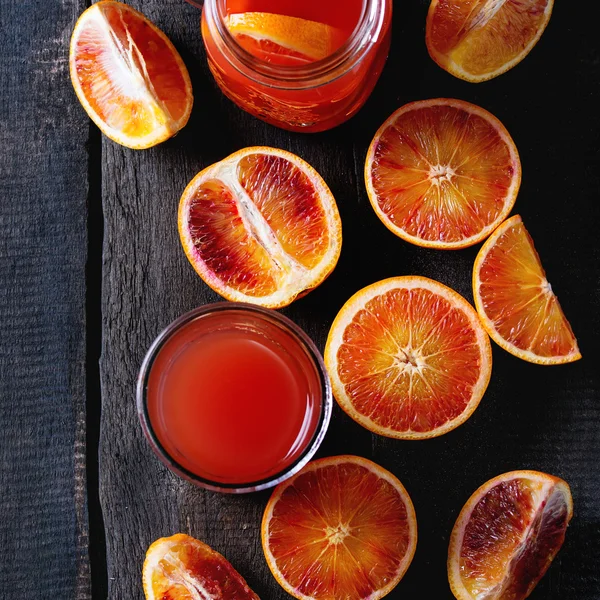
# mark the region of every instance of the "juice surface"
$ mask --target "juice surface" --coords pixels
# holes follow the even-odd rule
[[[220,483],[252,483],[276,474],[298,459],[312,438],[320,415],[320,382],[308,357],[292,338],[283,332],[273,331],[266,336],[255,331],[223,328],[204,332],[196,325],[196,330],[179,332],[164,345],[154,362],[148,382],[148,408],[153,429],[166,451],[183,467],[204,478]]]
[[[344,33],[343,41],[349,37],[358,23],[362,14],[363,6],[363,0],[244,0],[226,0],[227,13],[232,14],[248,12],[265,12],[305,19],[332,26]]]

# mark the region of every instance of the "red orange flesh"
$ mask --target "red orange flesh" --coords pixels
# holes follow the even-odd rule
[[[512,139],[500,121],[482,108],[460,100],[437,99],[415,102],[404,106],[391,115],[376,133],[368,151],[365,166],[365,179],[368,195],[375,212],[387,228],[400,237],[416,245],[441,249],[455,249],[473,245],[486,237],[506,218],[515,202],[521,179],[521,166],[517,150]]]
[[[428,13],[426,29],[426,42],[429,53],[435,62],[448,72],[462,79],[473,82],[479,82],[491,79],[512,68],[525,58],[539,40],[549,21],[553,6],[553,0],[432,0]]]
[[[405,439],[419,439],[437,436],[450,431],[468,419],[478,405],[487,387],[491,373],[491,351],[489,339],[472,307],[458,294],[444,285],[423,277],[397,277],[381,281],[365,288],[348,300],[335,319],[328,337],[324,355],[336,400],[347,414],[371,431],[386,436]]]
[[[89,116],[108,137],[123,145],[138,149],[151,147],[167,139],[179,131],[188,121],[193,101],[191,82],[186,68],[180,56],[166,35],[140,13],[125,4],[110,0],[104,0],[94,4],[81,15],[73,31],[70,50],[70,70],[72,82],[78,97]]]
[[[263,12],[246,12],[229,15],[227,19],[227,26],[239,44],[254,56],[266,62],[283,65],[301,65],[325,58],[344,42],[343,33],[335,28],[322,23],[285,15]]]
[[[566,529],[572,516],[572,499],[568,485],[556,477],[532,471],[515,471],[492,479],[475,492],[461,512],[452,532],[449,550],[448,567],[449,581],[455,597],[460,600],[475,600],[481,598],[492,600],[521,600],[528,597],[547,570],[564,541]]]
[[[335,267],[341,248],[341,224],[334,198],[321,177],[304,161],[291,153],[271,148],[255,147],[242,150],[200,172],[187,187],[181,199],[179,211],[179,233],[186,255],[200,276],[216,291],[230,300],[249,302],[271,307],[285,306],[321,283]]]
[[[337,456],[311,462],[298,474],[276,488],[265,510],[262,526],[262,542],[267,562],[275,578],[290,595],[303,600],[375,600],[388,594],[401,580],[413,557],[417,538],[416,519],[412,503],[404,487],[392,474],[369,460],[354,456]]]
[[[250,589],[242,577],[224,557],[199,540],[184,534],[176,534],[170,537],[157,540],[148,549],[143,568],[143,586],[146,600],[194,600],[198,598],[210,598],[214,600],[259,600],[258,596]]]
[[[520,216],[516,215],[501,225],[483,245],[476,259],[473,274],[473,288],[475,303],[484,326],[494,341],[510,353],[529,362],[548,365],[572,362],[581,358],[576,339],[547,278],[531,238],[524,226]]]

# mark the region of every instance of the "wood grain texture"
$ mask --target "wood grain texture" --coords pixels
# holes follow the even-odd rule
[[[90,598],[90,577],[88,557],[85,451],[85,268],[87,245],[86,216],[88,119],[73,97],[68,71],[68,44],[72,27],[86,2],[4,0],[0,5],[0,93],[0,290],[0,423],[3,429],[0,438],[0,596],[4,598]]]
[[[471,269],[477,249],[449,252],[420,249],[400,241],[381,225],[367,201],[362,178],[363,159],[374,131],[393,110],[411,100],[441,96],[462,98],[484,106],[501,119],[513,135],[522,156],[524,179],[516,208],[534,238],[553,285],[579,339],[585,360],[565,367],[545,368],[523,363],[495,347],[493,380],[481,406],[469,422],[442,438],[420,442],[398,442],[371,435],[335,408],[332,424],[319,455],[353,453],[372,458],[399,476],[415,501],[420,537],[414,563],[391,598],[450,598],[445,567],[448,536],[462,505],[481,483],[506,470],[532,467],[564,477],[572,486],[576,509],[565,547],[532,598],[552,600],[600,599],[600,579],[596,566],[600,547],[599,382],[596,332],[600,326],[598,168],[600,69],[593,25],[600,17],[598,6],[583,20],[575,4],[558,2],[549,27],[534,52],[518,67],[494,81],[476,86],[454,79],[431,62],[424,47],[425,0],[404,0],[396,5],[391,55],[380,82],[364,109],[350,122],[330,132],[314,135],[291,134],[272,128],[234,107],[216,88],[206,66],[198,28],[199,12],[179,0],[132,2],[171,37],[191,71],[196,101],[189,125],[174,139],[150,151],[132,152],[104,139],[102,188],[105,222],[102,308],[103,312],[101,471],[101,499],[106,525],[110,600],[142,599],[140,570],[146,548],[155,538],[181,531],[196,536],[227,556],[264,600],[282,600],[288,597],[274,582],[261,555],[259,523],[268,494],[233,497],[205,492],[179,480],[159,463],[144,440],[135,412],[135,381],[144,353],[159,331],[182,312],[219,299],[194,273],[180,248],[176,225],[178,199],[186,184],[202,168],[247,145],[271,145],[295,152],[310,162],[324,177],[337,199],[343,222],[344,246],[338,267],[324,285],[283,311],[304,328],[323,349],[329,325],[344,301],[362,286],[391,275],[422,274],[449,284],[471,300]]]

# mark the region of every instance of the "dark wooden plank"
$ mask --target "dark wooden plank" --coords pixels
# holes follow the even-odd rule
[[[139,571],[147,546],[158,537],[181,531],[193,534],[225,554],[263,598],[282,598],[286,596],[270,575],[261,554],[259,533],[260,519],[268,494],[232,498],[202,491],[178,480],[157,461],[143,438],[135,410],[134,386],[143,355],[156,334],[176,316],[201,304],[220,299],[194,274],[180,247],[176,225],[176,211],[180,195],[188,181],[203,167],[244,146],[265,144],[289,149],[305,157],[323,174],[340,200],[346,200],[346,213],[357,194],[351,149],[340,152],[337,139],[323,136],[309,138],[280,131],[254,119],[231,105],[216,89],[205,64],[198,26],[199,12],[179,1],[167,7],[158,2],[140,4],[140,8],[172,38],[190,69],[196,93],[196,103],[190,125],[173,140],[147,152],[133,152],[104,141],[103,191],[105,214],[104,288],[103,293],[104,342],[101,369],[103,393],[103,415],[101,441],[101,497],[107,534],[110,599],[143,598]],[[319,307],[328,302],[326,291],[313,294],[313,300],[284,311],[302,325],[322,346],[336,303],[330,303],[327,312]],[[356,438],[351,447],[364,454],[370,447],[370,435],[347,421],[337,420],[333,430],[342,438]],[[342,451],[343,445],[328,442],[329,453]]]
[[[0,549],[0,596],[8,598],[90,598],[90,577],[88,557],[85,451],[85,266],[87,246],[86,216],[88,119],[73,95],[68,73],[68,42],[73,25],[86,2],[56,0],[40,3],[6,0],[0,4],[1,35],[0,40],[0,186],[0,319],[2,323],[0,350],[0,515]]]
[[[175,478],[155,459],[144,440],[135,413],[135,379],[145,351],[157,333],[176,316],[200,304],[219,299],[194,274],[180,249],[176,227],[176,211],[180,193],[195,172],[241,147],[260,144],[277,146],[298,153],[319,169],[338,199],[344,230],[344,247],[338,268],[323,286],[284,310],[323,347],[329,325],[343,302],[361,286],[395,274],[423,274],[445,282],[471,299],[470,274],[476,249],[444,253],[415,248],[397,239],[380,224],[366,200],[361,167],[373,132],[394,109],[410,100],[440,96],[460,97],[483,105],[502,119],[514,136],[523,158],[524,179],[517,209],[529,227],[579,339],[585,359],[576,365],[545,369],[521,362],[495,348],[493,382],[479,410],[465,426],[439,439],[426,442],[395,442],[371,435],[337,410],[320,454],[354,453],[371,457],[397,474],[405,483],[415,502],[421,535],[416,557],[404,580],[390,598],[413,597],[451,598],[444,571],[449,533],[460,508],[474,489],[493,475],[515,468],[538,468],[564,477],[572,484],[577,513],[561,556],[531,598],[555,600],[600,599],[600,581],[596,567],[600,539],[598,402],[600,394],[595,336],[599,323],[598,263],[600,258],[594,231],[598,228],[598,112],[600,65],[594,43],[593,17],[583,22],[576,7],[560,1],[547,33],[522,66],[492,82],[476,86],[456,80],[439,69],[428,57],[423,42],[427,0],[406,0],[397,3],[391,56],[381,81],[365,108],[349,124],[319,135],[290,134],[265,125],[234,107],[216,90],[206,66],[197,24],[199,13],[179,0],[134,2],[175,41],[191,71],[197,100],[190,124],[177,138],[147,152],[130,151],[103,141],[103,193],[106,233],[104,253],[101,470],[101,497],[107,533],[110,600],[142,598],[140,571],[146,546],[157,537],[184,530],[224,553],[263,598],[279,600],[288,597],[276,584],[265,565],[260,546],[259,523],[268,494],[233,497],[204,492]]]

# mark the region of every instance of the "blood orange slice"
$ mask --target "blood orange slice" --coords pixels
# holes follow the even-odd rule
[[[491,79],[509,70],[526,57],[539,40],[549,21],[553,6],[553,0],[432,0],[428,13],[426,29],[426,43],[430,55],[439,66],[459,78],[472,82],[479,82]]]
[[[473,290],[476,307],[485,328],[496,343],[512,354],[529,362],[548,365],[572,362],[581,358],[575,336],[547,279],[532,240],[524,226],[520,216],[516,215],[509,219],[498,228],[481,248],[475,261],[473,275]]]
[[[487,387],[491,373],[491,350],[489,340],[474,309],[458,293],[435,281],[422,277],[393,277],[368,286],[349,299],[336,317],[329,333],[324,355],[336,400],[347,414],[372,432],[394,438],[415,439],[429,438],[446,433],[466,421],[478,405]]]
[[[285,306],[320,284],[335,267],[341,250],[341,223],[335,201],[328,187],[318,173],[302,159],[286,151],[263,147],[252,147],[241,150],[200,172],[188,185],[182,196],[179,208],[179,233],[186,255],[197,272],[210,287],[229,300],[248,302],[274,308]]]
[[[368,150],[365,167],[365,178],[368,196],[376,213],[387,228],[400,237],[416,245],[441,249],[455,249],[473,245],[488,236],[506,217],[514,205],[521,182],[521,165],[514,142],[500,121],[484,109],[463,101],[447,99],[434,99],[407,104],[389,117],[377,132]]]
[[[344,42],[343,34],[332,27],[325,24],[299,18],[277,14],[261,12],[246,12],[229,15],[226,22],[228,30],[232,33],[240,45],[256,57],[275,64],[290,65],[308,63],[325,58]]]
[[[375,600],[386,595],[399,583],[411,562],[416,548],[417,532],[415,512],[408,493],[396,477],[371,461],[354,456],[338,456],[312,461],[301,472],[277,487],[267,505],[262,522],[262,545],[268,565],[280,585],[291,595],[302,600]]]
[[[173,136],[187,123],[191,111],[193,100],[190,78],[182,59],[168,38],[142,14],[119,2],[105,0],[94,4],[81,15],[72,34],[70,53],[70,67],[71,79],[79,100],[90,117],[107,137],[124,146],[139,149],[151,147]]]
[[[185,534],[177,534],[167,538],[162,538],[153,543],[148,550],[143,568],[143,584],[146,600],[191,600],[208,597],[212,600],[259,600],[258,596],[250,589],[244,579],[222,555],[213,550],[207,545]]]
[[[563,480],[543,473],[531,471],[513,471],[499,476],[487,482],[474,493],[461,511],[451,535],[448,562],[448,575],[452,591],[458,600],[522,600],[528,597],[547,570],[563,543],[567,527],[572,516],[572,499],[569,487]]]

